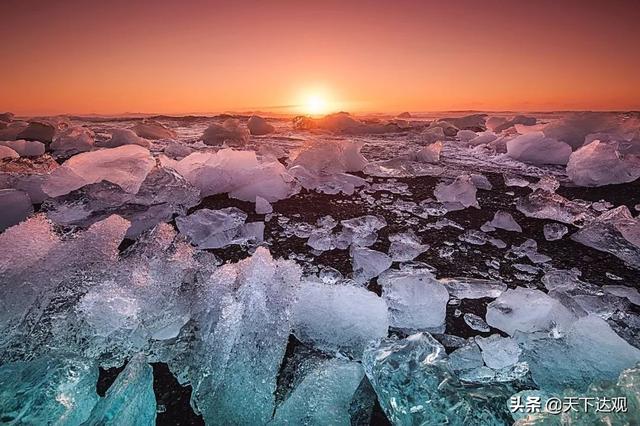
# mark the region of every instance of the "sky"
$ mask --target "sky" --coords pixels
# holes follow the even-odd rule
[[[465,110],[541,111],[546,110],[640,110],[640,0],[552,0],[502,1],[495,0],[293,1],[205,1],[71,0],[67,1],[1,0],[0,5],[0,109],[23,115],[50,114],[115,114],[127,112],[177,114],[259,110],[284,113],[316,111],[387,112]]]

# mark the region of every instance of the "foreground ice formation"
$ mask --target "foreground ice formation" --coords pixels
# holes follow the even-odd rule
[[[519,136],[510,140],[506,143],[508,155],[517,160],[529,163],[538,164],[558,164],[562,165],[567,164],[572,151],[570,146],[563,142],[547,137],[541,131]]]
[[[640,177],[640,154],[622,154],[618,148],[618,144],[596,140],[572,153],[567,165],[567,173],[570,179],[576,184],[582,186],[599,186],[632,182]]]
[[[448,203],[454,206],[459,204],[462,208],[473,207],[480,208],[476,196],[477,189],[469,175],[462,175],[448,185],[443,183],[438,184],[434,191],[434,195],[439,202]]]
[[[335,285],[329,286],[311,282],[304,282],[298,292],[298,300],[294,308],[293,321],[294,334],[300,341],[310,343],[315,347],[329,353],[341,352],[359,359],[364,349],[369,342],[387,336],[389,324],[387,310],[387,305],[383,299],[363,288],[341,285]]]
[[[260,243],[263,239],[264,227],[263,222],[244,223],[248,215],[238,208],[231,207],[219,210],[200,209],[190,215],[176,218],[176,224],[181,233],[187,236],[192,243],[201,249],[213,249],[222,248],[232,244]]]
[[[119,186],[125,191],[133,194],[137,193],[144,180],[155,164],[155,161],[147,149],[134,145],[127,145],[121,147],[78,154],[69,159],[60,167],[54,170],[47,181],[43,186],[43,190],[52,197],[63,195],[87,185],[105,180]]]

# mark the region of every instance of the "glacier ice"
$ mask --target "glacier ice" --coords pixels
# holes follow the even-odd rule
[[[211,249],[222,248],[231,244],[261,243],[263,239],[264,227],[264,222],[246,223],[247,214],[238,208],[231,207],[218,210],[200,209],[187,216],[176,217],[176,224],[181,234],[187,236],[192,243],[200,249]]]
[[[111,138],[106,141],[99,144],[107,148],[114,148],[123,146],[128,145],[137,145],[146,148],[150,147],[149,141],[137,135],[134,131],[130,129],[119,128],[115,128],[110,130]]]
[[[496,298],[508,289],[505,283],[499,281],[464,277],[459,277],[457,278],[445,278],[440,280],[451,296],[460,299]]]
[[[171,139],[176,137],[176,133],[161,123],[157,121],[149,119],[146,119],[134,125],[131,129],[136,135],[142,138],[149,140],[167,139]]]
[[[217,152],[194,152],[176,163],[172,167],[193,185],[200,190],[203,197],[221,193],[229,193],[230,197],[254,203],[257,195],[271,202],[287,198],[294,192],[293,177],[288,174],[284,166],[276,160],[259,161],[254,151],[238,151],[231,149],[223,149]]]
[[[0,189],[0,231],[17,224],[21,222],[29,216],[33,211],[32,201],[27,193],[13,189]]]
[[[565,307],[561,303],[539,290],[518,287],[504,292],[487,306],[486,322],[491,326],[512,335],[517,331],[529,333],[536,331],[565,330],[576,320],[575,316]]]
[[[249,138],[249,132],[246,128],[242,128],[238,120],[229,118],[221,125],[213,123],[205,130],[200,139],[207,145],[214,146],[220,146],[224,144],[228,146],[236,146],[241,147],[245,145]]]
[[[389,307],[391,327],[407,331],[443,331],[445,319],[447,302],[449,298],[449,294],[446,289],[430,272],[424,270],[406,271],[390,270],[385,272],[378,277],[378,283],[382,288],[382,296]]]
[[[369,342],[387,336],[389,324],[387,306],[384,299],[363,288],[345,285],[327,285],[306,281],[301,284],[297,296],[297,301],[293,310],[293,332],[299,340],[325,352],[332,353],[340,352],[355,358],[359,359],[364,349]]]
[[[527,196],[519,198],[516,204],[516,209],[528,217],[542,219],[548,219],[568,224],[588,220],[593,216],[586,205],[577,201],[569,200],[558,194],[539,189]]]
[[[514,219],[510,213],[503,211],[496,211],[493,219],[489,223],[492,227],[514,232],[522,232],[522,228]]]
[[[476,331],[483,332],[489,332],[490,328],[482,318],[472,313],[465,313],[463,316],[464,322],[472,329]]]
[[[147,175],[155,165],[155,161],[147,149],[134,145],[127,145],[118,148],[106,149],[78,154],[70,158],[52,172],[43,186],[43,191],[52,197],[63,195],[89,184],[95,183],[105,180],[119,186],[125,191],[133,194],[137,193]]]
[[[361,282],[369,280],[376,277],[381,273],[391,267],[392,263],[392,259],[386,254],[382,252],[370,249],[366,247],[352,246],[351,251],[353,275],[356,280]]]
[[[47,120],[31,120],[26,128],[16,135],[16,139],[32,140],[41,142],[48,144],[52,142],[57,130],[56,124]]]
[[[156,401],[153,389],[153,372],[144,355],[138,354],[132,358],[107,391],[105,397],[100,399],[94,407],[88,419],[82,424],[91,425],[118,425],[125,424],[136,426],[154,425],[156,420]]]
[[[256,196],[255,205],[255,210],[256,214],[269,214],[273,212],[273,208],[271,204],[266,200],[260,196]]]
[[[0,366],[0,411],[3,423],[12,424],[37,424],[78,425],[87,420],[92,409],[99,398],[96,392],[96,383],[98,379],[98,369],[95,362],[77,356],[71,353],[62,352],[43,356],[29,361],[17,361]]]
[[[565,165],[569,161],[569,157],[572,152],[571,147],[566,143],[547,137],[541,132],[536,132],[518,136],[506,142],[507,149],[507,153],[510,157],[523,162],[535,164],[556,164]]]
[[[363,364],[366,374],[375,390],[380,404],[392,424],[447,424],[460,426],[471,424],[507,424],[511,418],[507,406],[508,398],[515,392],[512,386],[507,383],[471,383],[463,384],[449,366],[447,357],[444,347],[428,333],[418,333],[403,339],[388,338],[371,345],[364,353]]]
[[[10,148],[16,152],[19,156],[24,157],[34,157],[42,155],[45,153],[45,146],[43,143],[35,141],[19,140],[11,141],[0,142],[0,146],[4,146]]]
[[[473,183],[471,177],[468,175],[462,175],[458,177],[450,184],[440,183],[437,185],[434,191],[434,195],[439,202],[447,203],[458,204],[465,208],[473,206],[473,207],[480,208],[476,198],[477,189]]]
[[[430,163],[436,163],[440,161],[440,157],[443,146],[442,142],[439,141],[428,145],[422,148],[413,155],[414,159],[419,162]]]
[[[394,261],[404,262],[405,261],[410,261],[414,259],[422,253],[428,250],[430,246],[427,244],[423,244],[421,239],[414,232],[410,230],[411,231],[389,235],[388,240],[389,238],[390,244],[388,254],[392,259]]]
[[[20,156],[16,151],[7,146],[1,145],[0,146],[0,159],[11,158],[19,158]]]
[[[304,167],[307,171],[319,176],[347,172],[354,172],[361,171],[367,163],[366,159],[360,152],[364,143],[345,141],[317,141],[315,142],[309,142],[302,146],[298,152],[291,155],[290,163],[290,167],[300,166]]]
[[[559,240],[570,231],[568,229],[565,225],[558,223],[549,223],[544,225],[543,230],[544,236],[547,241],[554,241]]]
[[[594,249],[610,253],[630,264],[640,268],[640,218],[634,218],[627,207],[623,205],[602,214],[595,219],[588,222],[582,229],[571,235],[571,239]]]
[[[496,370],[512,366],[518,362],[522,351],[517,342],[513,338],[503,337],[497,334],[484,338],[479,336],[474,339],[482,352],[482,358],[485,364],[489,367]]]
[[[619,151],[617,143],[609,143],[597,140],[594,141],[572,153],[567,165],[567,174],[574,183],[580,186],[596,187],[606,185],[630,182],[640,178],[640,155],[628,154],[623,154]]]
[[[56,134],[49,148],[54,154],[66,157],[91,150],[94,146],[95,142],[95,135],[91,130],[80,126],[72,126]]]
[[[247,123],[247,127],[252,135],[264,135],[275,132],[274,126],[269,123],[263,118],[259,116],[254,115],[249,118]]]

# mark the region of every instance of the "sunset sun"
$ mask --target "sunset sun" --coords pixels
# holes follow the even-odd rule
[[[319,115],[327,113],[327,102],[322,96],[318,95],[310,95],[306,100],[304,107],[304,112],[311,115]]]

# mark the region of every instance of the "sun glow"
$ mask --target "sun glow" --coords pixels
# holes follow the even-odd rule
[[[307,114],[315,115],[319,115],[327,113],[328,107],[326,100],[322,97],[318,95],[310,95],[306,100],[304,105],[304,109]]]

